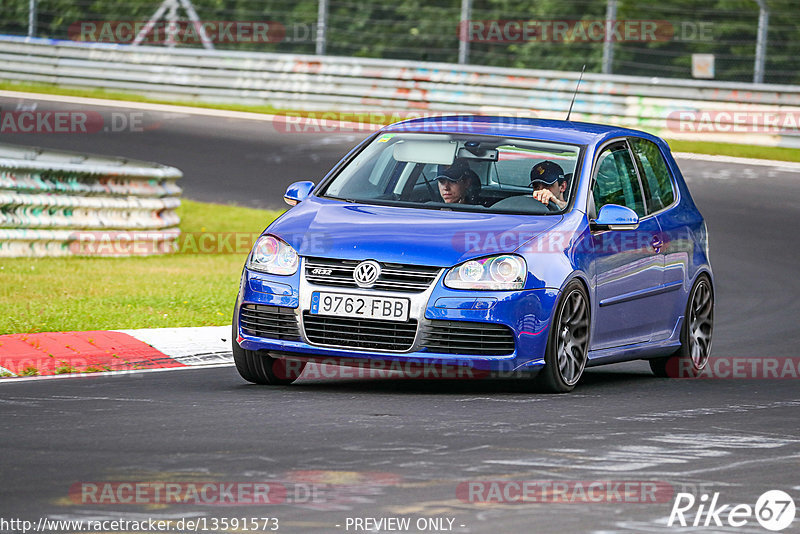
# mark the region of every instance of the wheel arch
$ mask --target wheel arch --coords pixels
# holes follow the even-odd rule
[[[692,277],[689,281],[687,289],[687,297],[688,299],[688,294],[697,282],[701,276],[705,276],[709,280],[711,288],[712,295],[715,295],[715,286],[714,277],[711,269],[706,266],[701,266],[703,267],[698,268]]]
[[[583,271],[573,271],[570,275],[566,277],[564,281],[558,289],[558,294],[553,311],[551,314],[548,327],[548,332],[552,330],[555,317],[555,311],[559,304],[564,293],[565,288],[574,281],[578,281],[582,286],[587,295],[589,311],[590,311],[590,341],[591,339],[591,333],[594,328],[594,320],[592,292],[591,293],[588,277]]]
[[[573,271],[564,281],[558,291],[560,299],[566,287],[571,283],[576,280],[581,283],[586,293],[590,310],[593,310],[593,295],[591,289],[591,285],[589,281],[589,277],[582,271]],[[594,315],[592,312],[590,319],[593,319]]]

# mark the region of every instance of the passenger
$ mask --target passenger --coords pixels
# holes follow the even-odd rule
[[[568,185],[568,180],[561,166],[551,161],[547,160],[537,164],[531,169],[530,176],[533,189],[533,198],[547,205],[552,201],[557,205],[560,210],[565,208],[567,204],[564,194]]]
[[[481,187],[480,180],[477,174],[469,168],[469,166],[464,160],[456,160],[456,162],[440,173],[437,177],[438,185],[440,194],[445,203],[477,204]]]

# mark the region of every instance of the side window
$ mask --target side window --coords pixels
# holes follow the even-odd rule
[[[647,140],[639,138],[631,138],[630,140],[633,151],[638,161],[642,176],[649,190],[648,203],[651,212],[658,211],[670,205],[674,200],[674,194],[672,182],[669,170],[657,145]]]
[[[531,181],[530,175],[531,169],[538,160],[524,159],[512,159],[500,161],[493,164],[495,173],[494,172],[495,182],[504,185],[508,185],[528,188]]]
[[[606,204],[617,204],[631,208],[641,217],[645,217],[645,212],[642,194],[634,164],[624,143],[619,143],[610,146],[603,150],[598,159],[595,172],[595,181],[592,193],[596,211]]]

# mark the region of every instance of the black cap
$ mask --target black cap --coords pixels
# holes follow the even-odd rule
[[[558,181],[566,180],[563,168],[552,161],[547,160],[536,164],[530,171],[531,185],[535,182],[541,182],[550,185]]]
[[[445,170],[439,172],[436,179],[442,178],[454,182],[456,182],[466,177],[467,173],[471,172],[468,164],[462,159],[456,159],[452,165],[451,165]]]

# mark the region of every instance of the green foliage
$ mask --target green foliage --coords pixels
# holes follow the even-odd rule
[[[614,43],[613,72],[623,74],[690,78],[692,53],[713,53],[716,57],[716,78],[720,80],[752,81],[758,16],[758,5],[753,0],[714,0],[700,4],[694,0],[670,0],[643,2],[618,0],[617,20],[657,21],[660,28],[673,28],[675,34],[664,40]],[[453,62],[458,61],[460,0],[403,0],[399,2],[383,2],[375,0],[328,0],[327,53],[333,55]],[[318,0],[192,0],[199,16],[204,21],[245,21],[276,22],[287,31],[281,42],[260,43],[256,42],[222,43],[216,47],[269,52],[314,53]],[[470,63],[506,67],[578,71],[585,62],[588,72],[600,72],[603,42],[530,40],[526,42],[470,42]],[[160,4],[160,0],[38,0],[38,36],[65,39],[70,39],[70,27],[81,21],[147,21]],[[589,0],[473,0],[471,21],[599,21],[605,18],[606,1]],[[800,14],[795,0],[768,0],[770,15],[765,82],[800,84]],[[0,32],[19,35],[27,32],[28,0],[4,0],[0,5]]]
[[[60,362],[63,364],[56,367],[54,373],[55,374],[65,374],[76,373],[80,371],[73,366],[65,362]]]
[[[30,366],[26,366],[22,371],[19,376],[37,376],[39,375],[39,371],[36,367]]]

